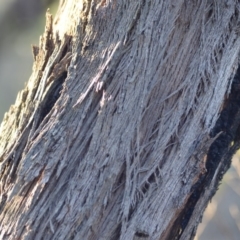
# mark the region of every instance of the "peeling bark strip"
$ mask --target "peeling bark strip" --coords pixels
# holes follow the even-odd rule
[[[5,116],[0,129],[0,177],[1,181],[0,228],[1,239],[135,239],[192,239],[207,203],[215,192],[223,174],[229,166],[232,154],[239,146],[239,77],[233,78],[239,63],[240,35],[239,3],[235,1],[184,0],[170,1],[126,0],[120,1],[70,0],[60,2],[59,10],[54,22],[48,12],[45,33],[40,39],[39,47],[33,46],[34,61],[33,72],[24,90],[18,94],[16,103]]]
[[[8,171],[12,168],[16,168],[20,159],[15,159],[15,152],[18,152],[18,158],[19,158],[24,149],[26,149],[29,138],[33,137],[36,133],[36,131],[42,121],[50,111],[57,100],[59,98],[63,83],[66,77],[67,68],[71,59],[71,55],[68,51],[71,37],[65,35],[63,40],[59,40],[57,35],[54,37],[52,26],[52,17],[48,11],[46,16],[47,20],[45,30],[43,37],[40,37],[40,45],[38,49],[34,46],[34,58],[35,60],[33,70],[34,71],[26,88],[18,97],[17,102],[21,116],[17,116],[15,121],[16,127],[8,132],[11,143],[12,137],[15,142],[9,147],[7,145],[0,159],[4,159],[1,164],[2,173],[1,174],[8,178],[8,183],[12,182],[12,178],[15,178],[15,171],[9,172],[5,172],[5,166],[8,165]],[[3,123],[7,120],[8,116],[5,116]],[[6,185],[6,181],[2,181],[2,185]],[[21,134],[16,135],[16,131]]]

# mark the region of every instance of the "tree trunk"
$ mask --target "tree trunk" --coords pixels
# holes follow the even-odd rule
[[[39,47],[33,46],[34,61],[33,72],[24,90],[18,95],[16,103],[5,116],[0,130],[1,192],[0,217],[1,239],[136,239],[192,239],[207,204],[215,192],[220,180],[230,164],[231,156],[239,146],[240,102],[239,88],[240,80],[236,75],[240,42],[240,31],[239,2],[234,0],[222,1],[205,0],[197,1],[182,0],[174,1],[126,0],[118,1],[72,0],[66,1],[62,0],[54,22],[48,12],[45,32],[41,38]]]

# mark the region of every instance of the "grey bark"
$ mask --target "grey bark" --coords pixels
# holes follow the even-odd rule
[[[38,47],[33,47],[35,60],[32,74],[25,88],[18,96],[16,103],[5,116],[0,130],[1,190],[0,221],[2,239],[192,239],[207,203],[214,193],[221,177],[229,165],[229,159],[238,146],[238,140],[234,135],[239,125],[237,111],[230,123],[226,121],[226,128],[222,127],[221,122],[226,114],[219,118],[221,111],[228,111],[237,93],[231,89],[233,77],[237,69],[240,44],[239,19],[239,1],[189,1],[185,0],[171,1],[129,0],[115,1],[60,1],[59,11],[53,23],[48,13],[46,28]],[[223,151],[215,162],[211,158],[214,154],[208,150],[212,143],[223,146]],[[231,138],[224,146],[227,137]]]

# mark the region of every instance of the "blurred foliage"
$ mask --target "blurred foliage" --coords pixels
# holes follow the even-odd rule
[[[50,0],[3,0],[0,4],[0,28],[3,34],[1,34],[0,39],[0,44],[3,38],[4,39],[8,39],[10,34],[11,35],[15,35],[22,31],[22,30],[30,28],[35,26],[36,20],[40,16],[41,16],[44,11],[46,11],[47,7],[48,7],[55,2],[55,3],[58,1]]]

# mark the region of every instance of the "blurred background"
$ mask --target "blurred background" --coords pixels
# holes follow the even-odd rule
[[[32,71],[33,57],[32,58],[31,44],[38,45],[39,41],[39,36],[43,33],[45,24],[45,13],[48,7],[53,16],[57,9],[59,0],[0,0],[0,89],[0,122],[2,121],[4,113],[8,110],[10,105],[14,104],[18,91],[24,88],[24,83],[27,82]],[[202,223],[199,225],[197,235],[194,240],[240,240],[240,155],[239,153],[234,156],[231,168],[225,176],[219,190],[212,200],[205,212]]]
[[[0,0],[0,116],[2,122],[3,114],[8,110],[10,105],[14,103],[18,91],[24,87],[24,83],[29,79],[31,72],[33,61],[31,48],[31,44],[39,45],[39,36],[43,33],[45,24],[45,13],[48,7],[51,9],[51,13],[55,13],[59,2],[55,0]]]

